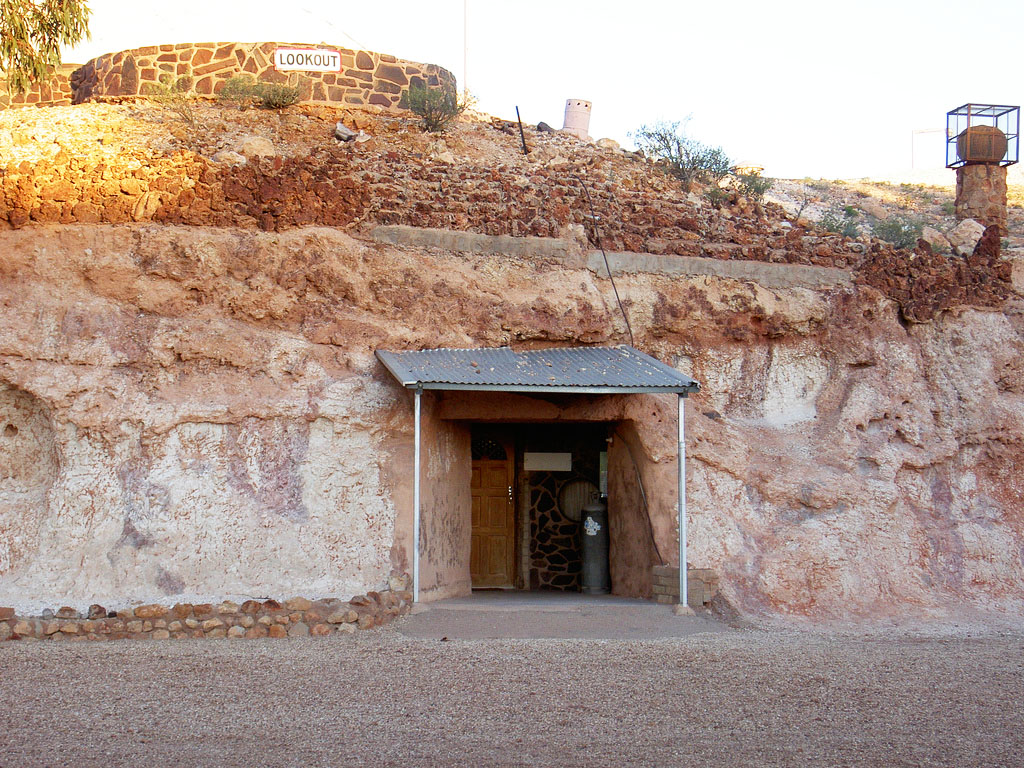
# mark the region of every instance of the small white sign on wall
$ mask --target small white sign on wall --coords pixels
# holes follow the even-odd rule
[[[572,456],[571,452],[560,453],[530,452],[524,452],[524,471],[560,471],[567,472],[572,470]]]
[[[276,48],[274,55],[274,61],[275,69],[282,71],[306,71],[329,72],[340,72],[342,68],[340,50],[284,48]]]

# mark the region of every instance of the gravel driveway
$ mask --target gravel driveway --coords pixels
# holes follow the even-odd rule
[[[976,637],[965,631],[924,635],[826,635],[789,630],[735,629],[654,640],[448,640],[406,636],[401,622],[393,628],[328,639],[176,641],[0,645],[0,766],[256,765],[459,765],[1018,766],[1024,762],[1024,633],[990,631]]]

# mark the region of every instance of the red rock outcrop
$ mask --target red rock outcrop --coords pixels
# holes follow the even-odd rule
[[[294,227],[323,225],[358,231],[379,223],[473,231],[491,235],[552,236],[572,232],[608,249],[840,267],[854,271],[857,281],[875,287],[900,304],[905,319],[919,323],[955,306],[997,307],[1005,299],[1010,281],[1007,265],[991,254],[961,260],[923,250],[899,251],[879,240],[867,246],[836,235],[806,229],[775,206],[759,206],[733,194],[717,205],[682,191],[655,166],[616,150],[602,150],[568,136],[531,133],[532,154],[525,158],[501,122],[469,124],[440,142],[419,132],[413,120],[308,106],[283,114],[262,112],[256,120],[236,111],[205,105],[187,130],[156,108],[137,111],[126,137],[112,135],[101,126],[115,114],[125,123],[125,112],[109,113],[92,129],[111,150],[74,144],[76,137],[53,136],[54,149],[44,158],[8,163],[0,182],[0,225],[17,228],[31,224],[157,222],[195,226],[234,226],[280,232]],[[252,157],[241,167],[211,160],[237,125],[269,135],[280,147],[272,157]],[[347,120],[373,133],[371,141],[340,143],[331,138],[335,120]],[[142,129],[171,132],[158,150],[137,136]],[[36,135],[22,127],[13,135],[28,144],[37,144]],[[591,219],[591,202],[600,221],[596,229]]]

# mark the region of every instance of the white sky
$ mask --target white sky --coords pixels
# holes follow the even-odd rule
[[[914,130],[944,129],[946,112],[967,102],[1020,105],[1024,94],[1020,49],[1024,26],[1024,3],[1019,0],[813,0],[635,0],[626,3],[591,0],[397,0],[351,2],[315,0],[275,1],[178,0],[151,4],[130,0],[90,0],[92,40],[64,53],[65,61],[82,62],[104,53],[151,44],[208,41],[330,43],[345,47],[363,47],[411,60],[438,64],[454,72],[462,88],[465,4],[469,88],[485,112],[512,119],[518,104],[525,125],[542,120],[561,128],[567,97],[593,101],[590,134],[633,146],[628,133],[643,124],[692,117],[687,132],[701,141],[722,146],[731,159],[758,162],[774,177],[858,177],[910,169],[912,144],[916,169],[943,167],[943,133],[912,134]]]

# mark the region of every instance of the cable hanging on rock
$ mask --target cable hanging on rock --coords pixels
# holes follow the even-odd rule
[[[631,346],[635,347],[634,337],[629,319],[619,295],[606,252],[604,248],[598,223],[600,219],[596,214],[591,195],[587,186],[578,175],[571,175],[581,186],[586,196],[591,213],[590,217],[593,227],[597,245],[601,251],[617,303],[627,328]]]

